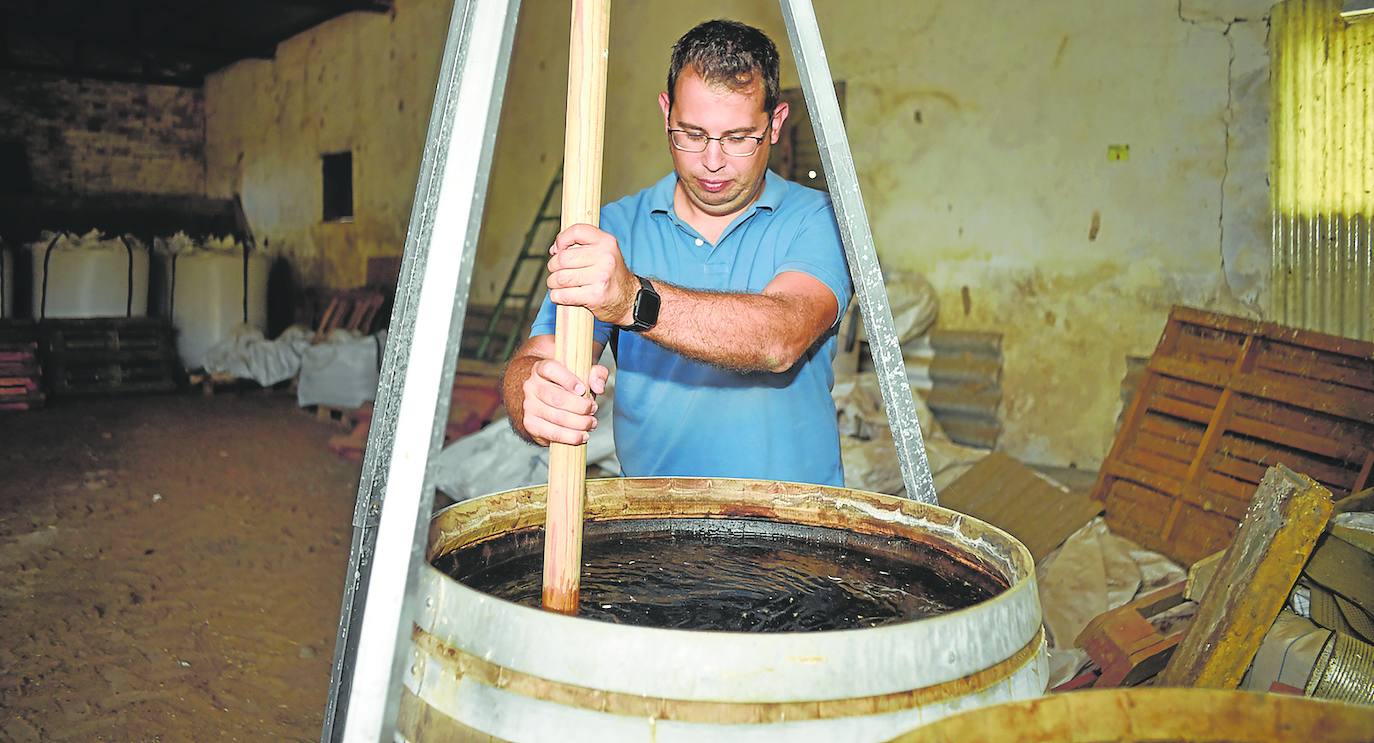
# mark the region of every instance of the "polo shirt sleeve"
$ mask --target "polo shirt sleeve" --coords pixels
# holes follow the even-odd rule
[[[531,327],[530,337],[555,334],[556,326],[556,306],[551,302],[546,294]],[[610,324],[595,319],[593,330],[593,342],[599,344],[608,344],[612,329]]]
[[[844,316],[852,294],[852,284],[835,215],[830,203],[827,198],[822,205],[805,217],[797,233],[788,246],[775,272],[796,271],[808,274],[825,284],[836,297],[838,309],[835,322]]]

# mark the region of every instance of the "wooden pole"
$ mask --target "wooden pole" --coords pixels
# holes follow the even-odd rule
[[[1164,670],[1157,678],[1154,685],[1236,689],[1265,636],[1285,603],[1333,509],[1329,491],[1311,479],[1279,464],[1267,470],[1243,519],[1199,603],[1197,614]]]
[[[609,19],[609,0],[572,0],[562,213],[562,228],[579,223],[599,225],[599,217]],[[551,444],[546,520],[542,601],[546,609],[575,615],[578,607],[582,542],[582,521],[585,492],[586,445],[571,446]],[[556,319],[555,358],[585,382],[588,378],[591,365],[593,315],[583,307],[558,306]]]

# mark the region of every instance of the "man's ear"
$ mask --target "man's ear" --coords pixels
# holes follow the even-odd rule
[[[780,138],[782,128],[790,112],[790,105],[785,101],[778,104],[775,108],[772,115],[772,130],[770,138],[770,144],[777,144]]]
[[[659,98],[659,104],[663,113],[665,130],[669,128],[668,120],[670,111],[670,100],[667,92],[665,91],[660,93]]]

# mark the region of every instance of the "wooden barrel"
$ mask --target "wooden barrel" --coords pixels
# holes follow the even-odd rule
[[[886,740],[916,726],[962,710],[1042,695],[1048,674],[1033,563],[1027,549],[1008,534],[976,519],[916,501],[848,489],[767,481],[683,478],[591,480],[587,483],[587,520],[670,518],[750,518],[915,540],[1000,577],[1009,587],[991,599],[935,617],[871,628],[820,632],[751,633],[691,631],[625,626],[542,611],[490,597],[427,565],[420,580],[421,610],[414,631],[398,725],[401,736],[411,741],[497,739],[520,741]],[[485,496],[441,510],[431,522],[428,559],[543,523],[545,487],[531,487]]]
[[[1374,739],[1374,707],[1287,695],[1207,689],[1160,688],[1156,689],[1122,689],[1073,692],[989,707],[953,716],[910,732],[896,739],[902,743],[967,743],[971,741],[1018,743],[1095,743],[1113,741],[1189,741],[1197,743],[1288,743],[1294,741],[1330,743],[1363,743]]]

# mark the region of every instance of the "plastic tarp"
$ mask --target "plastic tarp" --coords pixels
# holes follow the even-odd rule
[[[365,402],[375,399],[380,367],[385,341],[385,331],[371,336],[365,336],[343,329],[335,329],[324,342],[307,346],[302,353],[297,397],[299,406],[320,405],[350,409],[359,407]]]
[[[303,326],[291,326],[275,340],[267,340],[258,328],[247,325],[239,325],[231,330],[228,337],[206,352],[204,359],[204,369],[211,374],[226,374],[238,379],[250,379],[264,386],[269,386],[295,377],[301,368],[302,356],[311,343],[313,332]]]
[[[32,317],[41,318],[146,317],[149,280],[149,254],[147,248],[133,237],[105,237],[98,229],[81,236],[44,232],[40,240],[26,246],[32,254]]]
[[[232,334],[237,326],[244,324],[260,329],[266,327],[268,262],[264,255],[251,253],[246,267],[243,258],[246,247],[232,237],[211,237],[198,242],[181,232],[169,238],[159,238],[154,241],[154,249],[167,264],[166,271],[169,281],[171,319],[177,331],[177,350],[184,366],[188,369],[205,368],[207,352]]]

